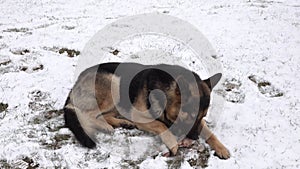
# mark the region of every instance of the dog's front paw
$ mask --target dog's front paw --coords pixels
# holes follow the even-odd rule
[[[178,143],[179,147],[182,147],[189,148],[194,144],[195,144],[196,141],[188,138],[185,138]]]
[[[100,130],[98,131],[102,131],[104,133],[108,133],[109,134],[114,132],[114,128],[112,126],[108,125],[103,125],[103,127],[98,129]]]
[[[230,158],[230,153],[226,147],[222,145],[217,145],[219,146],[215,147],[215,151],[214,155],[218,156],[220,159],[226,159]]]
[[[215,154],[213,154],[217,156],[221,159],[226,159],[230,158],[230,153],[226,147],[213,135],[207,140],[206,141],[210,146],[214,151],[215,149]]]
[[[170,150],[173,156],[175,156],[177,154],[179,146],[178,148],[178,145],[175,146],[170,149]]]

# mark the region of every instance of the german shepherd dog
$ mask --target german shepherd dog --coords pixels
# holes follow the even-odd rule
[[[95,131],[113,132],[114,128],[118,127],[131,128],[137,128],[158,135],[170,151],[171,155],[176,155],[180,144],[186,140],[197,140],[199,136],[205,139],[218,157],[222,159],[228,159],[231,155],[226,148],[208,128],[203,118],[207,113],[210,102],[210,95],[213,88],[221,78],[221,74],[216,74],[208,79],[202,81],[196,73],[179,66],[162,64],[158,65],[144,65],[136,63],[105,63],[88,68],[80,74],[74,86],[70,92],[64,107],[64,117],[66,125],[74,134],[77,140],[85,147],[92,148],[96,147],[95,135]]]

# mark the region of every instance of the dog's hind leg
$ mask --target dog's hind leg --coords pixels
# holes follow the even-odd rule
[[[116,128],[118,127],[122,127],[128,129],[132,129],[137,127],[134,124],[128,120],[124,119],[121,119],[114,117],[111,116],[104,119],[111,125]]]
[[[93,134],[98,131],[100,131],[108,133],[112,133],[114,129],[103,117],[104,116],[98,116],[98,114],[101,114],[99,108],[98,110],[88,111],[82,119],[84,119],[85,120],[81,123],[84,124],[85,124],[85,128],[90,130],[93,131]]]
[[[128,129],[132,129],[137,127],[130,121],[126,119],[122,118],[116,118],[118,117],[115,117],[119,115],[115,109],[110,112],[106,112],[101,115],[101,114],[96,117],[97,119],[101,119],[102,122],[104,120],[106,123],[114,128],[122,127]]]

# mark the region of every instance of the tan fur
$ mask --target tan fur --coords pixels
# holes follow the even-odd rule
[[[119,115],[117,111],[115,106],[119,101],[120,97],[119,96],[120,78],[111,74],[101,74],[96,76],[96,82],[93,74],[86,74],[81,78],[79,78],[79,82],[77,82],[69,96],[73,100],[73,105],[69,105],[69,107],[75,108],[76,114],[81,125],[85,132],[93,139],[95,132],[99,130],[105,132],[113,132],[114,127],[119,127],[122,125],[134,125],[133,123],[125,119],[119,119],[115,117]],[[88,95],[90,96],[84,99],[77,99],[83,96],[81,95]],[[102,84],[100,85],[94,85],[97,84]]]
[[[181,103],[181,98],[180,94],[176,91],[178,87],[175,81],[170,87],[168,91],[167,92],[169,103],[166,107],[167,117],[170,121],[175,122],[175,121],[177,118]]]

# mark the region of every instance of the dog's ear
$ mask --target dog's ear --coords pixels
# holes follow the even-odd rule
[[[222,76],[222,74],[220,73],[218,73],[205,80],[204,81],[208,86],[210,89],[211,91],[213,89],[220,80]]]

